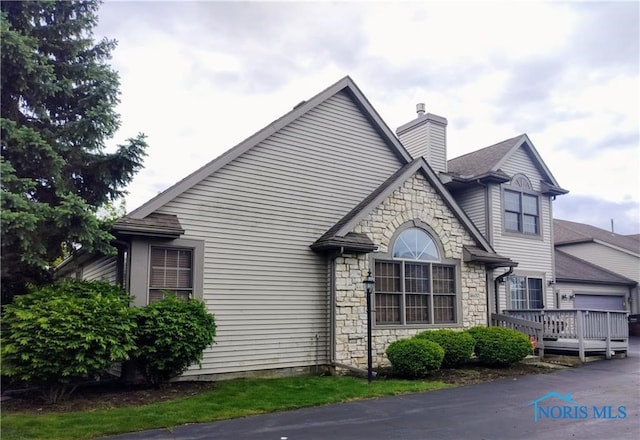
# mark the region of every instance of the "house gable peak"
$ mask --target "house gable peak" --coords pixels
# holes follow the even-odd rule
[[[310,99],[301,101],[289,112],[252,135],[237,145],[203,166],[128,214],[128,217],[139,219],[144,218],[215,172],[281,129],[310,111],[341,91],[347,93],[376,131],[402,163],[408,163],[412,160],[410,155],[373,107],[355,83],[348,75],[338,81]]]
[[[542,193],[549,195],[557,195],[566,194],[568,191],[560,187],[554,176],[546,165],[526,134],[522,134],[498,143],[466,154],[450,160],[448,164],[449,180],[465,183],[477,181],[499,183],[504,183],[510,181],[512,177],[503,172],[501,168],[518,149],[522,148],[528,154],[534,165],[540,172],[543,178],[541,182]]]
[[[581,243],[598,242],[605,245],[618,248],[638,256],[640,256],[640,242],[632,237],[619,234],[587,224],[558,219],[554,219],[554,243],[556,247]]]
[[[421,157],[402,167],[341,219],[315,242],[311,246],[312,250],[323,251],[334,249],[349,249],[364,252],[369,252],[375,249],[375,244],[361,236],[354,236],[353,230],[357,224],[373,211],[379,205],[394,191],[417,172],[421,172],[454,215],[472,236],[478,247],[468,247],[465,251],[471,260],[494,264],[498,266],[514,266],[514,262],[495,253],[490,244],[479,231],[457,204],[426,161]],[[364,243],[365,248],[361,248]]]

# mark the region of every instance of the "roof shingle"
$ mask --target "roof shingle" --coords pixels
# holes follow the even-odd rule
[[[520,135],[515,137],[487,147],[483,148],[453,159],[449,160],[447,164],[448,172],[454,175],[467,178],[485,175],[490,173],[496,171],[495,167],[500,161],[516,144],[524,135]]]
[[[631,236],[622,235],[618,234],[586,224],[557,219],[554,219],[554,245],[559,246],[566,244],[592,242],[596,240],[639,254],[640,254],[640,242]]]
[[[635,286],[637,282],[621,276],[584,260],[578,258],[556,249],[555,252],[555,260],[556,280],[568,282],[582,282],[604,284],[613,284]]]
[[[181,235],[185,232],[181,225],[177,216],[158,213],[152,213],[144,218],[139,219],[126,216],[116,221],[114,228],[114,232],[131,235],[143,235],[164,236],[177,237]]]

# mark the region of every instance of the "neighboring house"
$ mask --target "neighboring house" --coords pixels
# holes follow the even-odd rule
[[[602,285],[595,283],[589,286],[583,284],[580,288],[576,286],[569,286],[571,291],[568,295],[573,295],[573,301],[572,306],[576,308],[598,308],[609,307],[615,304],[619,310],[620,302],[612,299],[611,295],[624,295],[622,310],[626,310],[634,314],[640,314],[640,301],[637,284],[640,280],[640,242],[633,236],[626,236],[585,224],[562,220],[554,219],[554,238],[556,250],[584,261],[618,276],[618,281],[628,284],[617,284],[617,290],[605,290]],[[622,286],[626,286],[626,292],[621,292]],[[567,306],[565,301],[561,306]]]
[[[551,199],[563,192],[525,134],[452,161],[446,161],[446,119],[419,111],[416,119],[400,127],[396,138],[352,80],[345,77],[116,222],[114,229],[118,257],[85,256],[67,261],[57,269],[60,276],[113,279],[134,294],[136,306],[159,300],[167,289],[181,297],[202,299],[217,319],[217,343],[203,355],[202,369],[191,368],[184,377],[246,375],[252,372],[301,373],[328,366],[364,368],[367,363],[367,312],[363,281],[370,269],[375,277],[373,340],[375,365],[387,363],[384,352],[390,342],[430,328],[463,328],[488,324],[491,310],[506,308],[554,307],[554,294],[547,286],[554,280]],[[495,292],[501,275],[514,271]]]
[[[555,254],[556,282],[554,288],[559,309],[575,309],[606,310],[625,311],[629,310],[629,302],[630,294],[639,283],[556,249]]]
[[[552,202],[556,196],[568,193],[557,182],[526,134],[524,134],[450,160],[442,176],[446,186],[458,203],[486,238],[496,252],[517,262],[518,266],[507,272],[502,269],[494,269],[489,274],[491,298],[490,311],[500,312],[506,309],[530,309],[553,308],[557,306],[552,286],[554,281]]]

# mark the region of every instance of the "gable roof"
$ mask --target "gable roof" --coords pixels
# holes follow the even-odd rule
[[[556,249],[555,252],[555,259],[556,281],[595,284],[608,284],[634,286],[638,284],[637,282],[609,271],[601,267]]]
[[[521,135],[466,154],[449,160],[447,164],[448,172],[457,176],[471,178],[484,175],[498,171],[498,165],[505,156],[517,146],[523,135]]]
[[[396,155],[402,163],[408,163],[412,160],[410,155],[391,130],[382,119],[364,95],[348,75],[308,100],[304,101],[297,105],[288,113],[268,125],[218,157],[159,194],[141,206],[129,213],[127,217],[142,219],[218,170],[295,120],[307,113],[339,92],[346,92],[369,121],[373,127]]]
[[[417,172],[422,172],[427,180],[449,208],[468,231],[480,248],[468,247],[466,254],[470,260],[493,264],[501,266],[516,266],[513,261],[496,253],[488,242],[457,204],[425,160],[421,157],[402,167],[392,175],[335,224],[310,247],[315,250],[325,250],[337,248],[343,248],[355,251],[362,250],[362,245],[369,251],[375,250],[376,246],[365,234],[352,233],[354,227],[408,179]]]
[[[124,217],[115,222],[113,229],[115,233],[123,235],[148,235],[158,237],[178,237],[185,232],[176,215],[153,213],[142,219],[128,217]]]
[[[631,236],[616,234],[612,232],[586,224],[564,220],[554,219],[554,245],[559,246],[573,244],[593,242],[620,249],[639,257],[640,257],[640,242]]]
[[[455,181],[470,182],[478,180],[492,181],[502,183],[511,180],[511,176],[509,176],[500,169],[513,153],[520,148],[524,148],[531,157],[534,164],[543,176],[543,181],[542,189],[544,194],[555,195],[566,194],[568,191],[561,188],[526,134],[523,134],[515,137],[452,159],[447,162],[448,173]]]

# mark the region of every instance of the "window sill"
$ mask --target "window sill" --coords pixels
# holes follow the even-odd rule
[[[451,328],[457,328],[462,326],[462,322],[457,322],[453,323],[431,324],[409,324],[405,325],[399,324],[372,324],[372,330],[397,330],[428,329]]]
[[[538,234],[524,233],[515,231],[511,231],[503,230],[502,234],[504,237],[517,238],[521,238],[529,240],[543,241],[543,237],[542,234]]]

